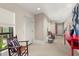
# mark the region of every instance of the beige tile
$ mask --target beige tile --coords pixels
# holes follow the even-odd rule
[[[54,43],[50,44],[47,42],[42,41],[44,42],[40,41],[39,40],[37,44],[37,41],[33,43],[33,44],[29,46],[29,55],[32,56],[70,56],[71,54],[70,46],[67,45],[69,44],[64,45],[63,37],[56,37],[56,40],[55,38]],[[79,55],[76,51],[75,54],[75,55]],[[40,43],[39,44],[39,42],[40,42]]]

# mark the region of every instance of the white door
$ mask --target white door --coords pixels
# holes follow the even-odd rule
[[[57,23],[57,35],[63,35],[64,31],[64,24],[63,23],[59,23],[58,25]]]
[[[31,44],[33,42],[34,36],[34,19],[32,18],[26,17],[25,22],[25,35],[26,33],[25,37],[26,35],[26,40],[29,40],[29,44]]]

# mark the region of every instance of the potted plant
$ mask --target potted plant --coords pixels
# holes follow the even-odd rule
[[[0,49],[2,49],[3,42],[3,38],[1,34],[0,36]]]

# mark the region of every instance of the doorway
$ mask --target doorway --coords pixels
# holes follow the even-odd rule
[[[56,23],[56,35],[61,36],[64,34],[64,23]]]

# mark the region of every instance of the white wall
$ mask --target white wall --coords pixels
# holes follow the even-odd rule
[[[71,16],[69,17],[68,17],[64,23],[64,29],[65,29],[72,26],[72,16]]]
[[[35,39],[38,40],[43,40],[43,15],[42,14],[38,14],[36,15],[35,16]]]
[[[15,13],[13,12],[11,12],[5,9],[0,8],[0,26],[8,26],[6,25],[10,26],[14,26],[15,24]]]
[[[46,32],[50,29],[49,26],[50,28],[49,23],[47,17],[44,17],[43,24],[43,39],[45,40],[49,39],[47,38],[48,36],[48,32]]]
[[[54,34],[56,34],[55,26],[55,22],[51,22],[50,25],[50,31]]]
[[[7,4],[0,4],[0,7],[6,9],[10,11],[15,12],[15,20],[16,28],[15,26],[16,30],[16,34],[17,34],[19,40],[24,40],[28,40],[28,38],[26,39],[24,36],[26,35],[23,33],[28,32],[24,30],[24,25],[25,21],[24,17],[27,16],[33,16],[31,13],[26,10],[23,9],[15,4],[9,4],[5,3]]]
[[[0,8],[0,26],[3,27],[14,27],[14,36],[16,34],[15,25],[15,13],[2,8]]]
[[[44,15],[46,14],[41,13],[36,15],[35,16],[35,39],[38,40],[45,40],[47,36],[47,33],[48,23],[47,19],[48,20],[46,16]]]

